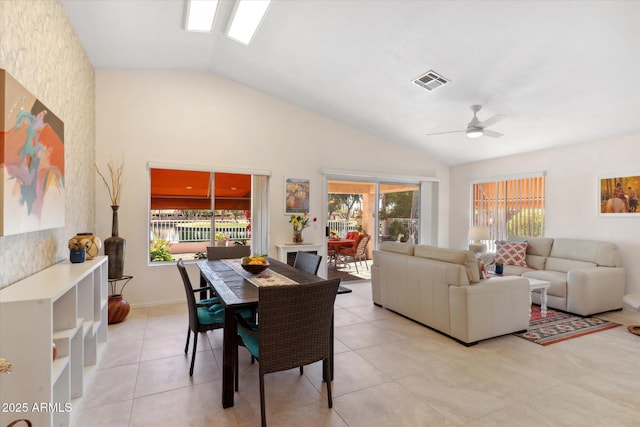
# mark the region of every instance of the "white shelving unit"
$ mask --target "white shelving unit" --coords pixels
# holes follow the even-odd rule
[[[0,291],[0,356],[13,363],[13,372],[9,375],[2,375],[0,383],[0,399],[9,411],[0,411],[0,427],[16,419],[25,418],[31,420],[34,426],[70,426],[72,414],[83,394],[86,380],[86,368],[97,364],[98,345],[107,341],[108,270],[107,257],[100,256],[82,263],[61,262],[5,288]],[[57,346],[57,358],[52,362],[52,342]]]

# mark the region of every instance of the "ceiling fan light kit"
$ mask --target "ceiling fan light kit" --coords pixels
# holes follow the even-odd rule
[[[483,135],[483,130],[480,128],[469,128],[471,129],[467,129],[466,132],[467,137],[472,138],[477,138]]]
[[[426,134],[429,136],[444,134],[465,132],[468,138],[477,138],[483,136],[498,138],[504,135],[500,133],[486,128],[495,124],[504,119],[506,116],[502,114],[497,114],[481,122],[477,117],[477,113],[481,110],[482,106],[480,105],[473,105],[470,107],[473,112],[474,116],[468,124],[465,130],[461,130],[455,131],[434,133]]]

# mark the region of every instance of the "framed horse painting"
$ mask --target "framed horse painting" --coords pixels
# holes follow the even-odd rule
[[[614,175],[599,178],[599,216],[636,216],[640,217],[640,207],[638,206],[640,189],[640,173],[630,175]]]

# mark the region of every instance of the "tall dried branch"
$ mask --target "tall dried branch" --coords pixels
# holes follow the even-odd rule
[[[108,162],[108,167],[110,178],[110,183],[101,172],[96,163],[94,164],[97,172],[103,181],[108,190],[112,205],[115,206],[119,206],[122,188],[124,183],[124,159],[118,166],[112,161]]]

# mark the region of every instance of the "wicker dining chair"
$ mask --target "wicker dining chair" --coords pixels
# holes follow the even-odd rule
[[[310,284],[298,285],[266,286],[258,287],[260,322],[258,326],[249,324],[241,316],[237,316],[238,322],[238,332],[235,349],[235,387],[238,391],[238,345],[244,346],[259,363],[259,379],[262,427],[266,427],[264,379],[265,374],[286,370],[310,364],[322,360],[325,373],[330,371],[332,359],[331,332],[333,320],[333,307],[340,280],[339,278]],[[332,407],[331,378],[324,378],[327,386],[328,408]]]
[[[189,374],[193,376],[194,365],[198,338],[198,333],[206,332],[210,330],[218,329],[223,327],[224,319],[224,306],[220,304],[217,297],[206,300],[202,300],[196,301],[195,294],[208,288],[202,288],[194,289],[191,284],[189,277],[182,259],[179,259],[176,264],[183,282],[187,300],[189,319],[189,325],[185,348],[185,354],[187,354],[188,350],[191,333],[193,332],[194,338],[191,363]],[[255,311],[249,307],[237,310],[236,313],[247,319],[255,319]]]
[[[323,256],[307,252],[297,251],[294,263],[294,267],[303,271],[316,275],[318,271]]]
[[[224,247],[208,246],[207,249],[207,259],[210,260],[227,259],[240,258],[251,255],[251,247],[242,245],[235,245],[233,246]]]
[[[185,349],[187,355],[191,333],[193,332],[194,338],[192,356],[189,375],[193,376],[194,365],[197,347],[198,333],[204,332],[224,327],[224,309],[222,305],[214,302],[196,302],[194,293],[199,292],[207,288],[193,289],[189,277],[182,259],[179,259],[176,265],[181,276],[185,291],[188,305],[189,325]]]

